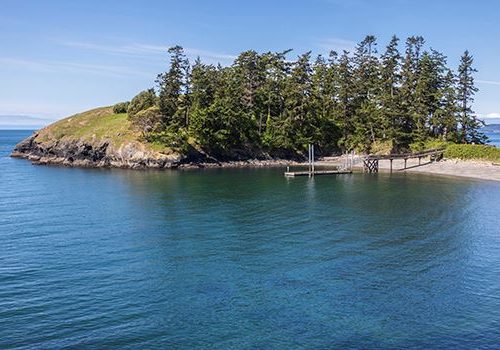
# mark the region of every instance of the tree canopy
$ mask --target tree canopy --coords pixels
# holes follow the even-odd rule
[[[473,58],[466,50],[456,73],[448,66],[446,56],[433,49],[425,50],[425,40],[419,36],[411,36],[405,41],[403,54],[399,47],[399,39],[394,35],[386,47],[379,51],[376,38],[369,34],[358,44],[352,53],[345,51],[340,53],[333,51],[326,58],[320,55],[314,58],[309,51],[290,61],[291,51],[259,53],[253,50],[242,52],[230,66],[206,64],[198,58],[191,64],[180,45],[169,49],[170,61],[169,69],[157,77],[157,98],[152,90],[141,93],[128,107],[135,117],[140,110],[151,108],[153,100],[159,118],[152,118],[150,109],[147,120],[161,121],[161,128],[155,127],[155,133],[170,136],[160,138],[168,143],[169,137],[178,142],[193,142],[202,148],[215,154],[227,154],[236,150],[263,150],[270,154],[300,154],[305,152],[308,143],[315,143],[321,152],[360,150],[368,153],[376,142],[388,142],[394,152],[407,150],[411,144],[433,139],[463,143],[483,143],[486,139],[479,131],[481,123],[471,108],[475,92]]]

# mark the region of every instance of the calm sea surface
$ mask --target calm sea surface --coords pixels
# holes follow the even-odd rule
[[[500,349],[500,183],[415,175],[370,175],[285,179],[280,170],[241,170],[141,171],[74,169],[61,167],[33,166],[27,161],[7,157],[13,146],[30,132],[0,131],[0,349],[197,349],[284,349],[379,348]]]
[[[491,132],[489,133],[485,133],[489,140],[489,144],[500,148],[500,132],[496,132],[496,133]]]

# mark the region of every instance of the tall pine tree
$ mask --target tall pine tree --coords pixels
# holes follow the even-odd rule
[[[477,117],[472,109],[472,104],[474,100],[474,96],[478,89],[474,84],[474,79],[473,74],[478,71],[473,66],[473,58],[467,49],[462,56],[458,70],[457,99],[458,106],[460,117],[460,141],[463,143],[484,143],[487,137],[478,130],[484,125]]]
[[[166,124],[175,124],[179,126],[186,126],[187,120],[185,112],[189,102],[187,98],[181,98],[188,94],[189,68],[189,63],[185,55],[182,47],[177,45],[168,49],[170,56],[170,67],[168,71],[157,76],[157,83],[159,87],[159,105],[160,111]]]

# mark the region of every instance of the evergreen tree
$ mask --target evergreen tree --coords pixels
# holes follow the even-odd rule
[[[310,61],[311,51],[299,56],[298,61],[294,62],[284,90],[285,102],[284,117],[281,124],[282,130],[281,141],[282,145],[288,148],[299,150],[305,150],[308,144],[312,142],[315,133],[314,126],[314,117],[311,104],[312,88],[312,81],[311,79],[312,69]]]
[[[356,109],[357,107],[354,121],[355,125],[354,140],[355,145],[365,150],[369,150],[370,146],[377,138],[377,125],[379,125],[381,117],[379,106],[379,93],[380,86],[378,61],[375,56],[376,52],[376,37],[369,35],[357,46],[353,59],[355,67],[354,74],[354,94]]]
[[[311,110],[310,114],[314,119],[312,122],[314,126],[314,133],[313,142],[318,146],[318,150],[331,148],[332,143],[335,144],[339,136],[338,130],[335,124],[334,110],[335,106],[335,102],[334,97],[336,93],[331,67],[327,61],[319,54],[313,66],[312,83]],[[333,58],[331,54],[330,63],[334,63]]]
[[[210,145],[212,135],[218,131],[216,125],[207,119],[208,110],[214,102],[217,91],[220,89],[220,70],[212,65],[203,64],[198,56],[193,65],[191,75],[191,105],[189,117],[190,121],[189,128],[190,132],[198,142],[205,146]]]
[[[352,83],[353,79],[353,69],[349,55],[349,52],[344,50],[337,65],[333,67],[335,73],[334,77],[338,90],[336,109],[336,118],[338,127],[341,131],[342,135],[338,143],[341,148],[345,151],[349,151],[354,149],[352,138],[354,131],[354,116],[355,110],[354,87]]]
[[[128,108],[137,125],[143,125],[146,138],[177,147],[182,143],[193,142],[215,155],[243,158],[245,153],[258,150],[281,155],[304,154],[308,143],[316,143],[318,151],[328,152],[334,149],[345,151],[356,149],[367,152],[380,142],[390,143],[393,151],[406,151],[417,143],[422,147],[429,138],[480,144],[486,139],[479,131],[482,124],[471,109],[475,93],[473,60],[468,51],[463,55],[457,76],[447,67],[446,56],[434,50],[424,51],[424,39],[419,36],[408,37],[403,58],[398,50],[399,39],[394,35],[381,56],[377,54],[375,36],[368,35],[360,42],[352,55],[346,51],[339,55],[332,51],[327,59],[319,55],[312,64],[310,51],[292,61],[286,59],[290,51],[261,53],[251,50],[241,53],[231,66],[223,67],[204,64],[198,57],[191,68],[181,46],[169,48],[170,66],[168,71],[158,76],[159,97],[152,91],[144,92],[141,97],[147,97],[147,108],[142,112],[142,99],[135,98]]]
[[[415,126],[414,122],[417,116],[416,105],[415,101],[417,84],[419,78],[421,53],[425,40],[420,36],[411,36],[406,41],[406,50],[401,72],[401,86],[400,111],[401,131],[399,137],[398,143],[401,148],[408,146],[412,141],[412,136]]]
[[[393,149],[397,149],[401,133],[401,125],[399,105],[400,86],[401,76],[400,70],[401,60],[401,56],[398,50],[399,39],[394,35],[381,58],[381,66],[380,70],[381,88],[380,96],[381,110],[381,125],[383,129],[382,138],[387,138],[391,141]]]
[[[259,134],[262,134],[263,144],[273,149],[283,149],[283,138],[279,139],[279,135],[283,135],[281,127],[284,122],[285,98],[284,93],[291,67],[291,63],[286,60],[286,55],[292,50],[288,50],[278,53],[267,53],[264,57],[266,61],[266,79],[262,88],[265,99],[266,116],[265,131],[263,132],[262,120],[259,120]]]
[[[487,137],[478,130],[484,125],[477,117],[472,109],[472,104],[474,100],[474,96],[478,89],[474,84],[474,79],[473,74],[478,71],[473,66],[473,58],[467,50],[466,50],[462,56],[458,70],[457,99],[460,116],[460,141],[463,143],[484,143]]]
[[[458,141],[457,101],[456,78],[452,70],[446,68],[446,73],[443,77],[441,92],[441,109],[436,113],[435,120],[436,120],[433,124],[433,137],[440,137],[445,141]]]
[[[168,49],[170,56],[170,69],[166,72],[158,75],[157,79],[157,83],[159,87],[159,108],[166,124],[175,124],[179,126],[186,126],[186,121],[185,114],[181,112],[186,110],[187,103],[189,103],[188,99],[181,99],[181,96],[186,95],[188,90],[189,63],[181,46],[175,46]]]
[[[428,128],[430,117],[436,109],[436,97],[438,89],[437,83],[437,78],[433,63],[429,53],[425,52],[422,57],[419,63],[419,71],[415,88],[413,106],[413,139],[414,141],[423,145],[428,136]]]

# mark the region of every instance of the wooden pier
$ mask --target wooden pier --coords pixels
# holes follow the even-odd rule
[[[363,161],[363,171],[369,173],[378,173],[380,160],[390,160],[390,172],[393,173],[393,160],[404,160],[404,168],[399,170],[407,170],[407,159],[418,159],[418,166],[422,165],[421,160],[429,156],[430,162],[439,160],[443,157],[444,151],[443,147],[436,149],[431,149],[420,152],[414,153],[379,155],[369,155],[363,158],[356,158]],[[310,177],[324,175],[329,175],[352,174],[353,167],[356,162],[353,153],[347,155],[346,162],[343,166],[339,166],[333,169],[323,170],[315,170],[314,151],[314,146],[309,144],[309,150],[308,159],[308,170],[292,171],[287,166],[287,171],[283,173],[285,177],[309,176]]]
[[[438,149],[432,149],[420,152],[414,153],[399,154],[381,155],[370,155],[364,158],[363,163],[363,168],[364,172],[373,173],[378,173],[380,160],[390,160],[390,171],[392,174],[393,168],[393,160],[400,159],[404,159],[404,166],[403,170],[407,169],[407,159],[418,158],[418,165],[421,165],[421,158],[429,157],[431,162],[434,161],[439,160],[443,157],[444,149],[440,148]]]
[[[289,167],[287,167],[287,171],[284,173],[285,177],[289,177],[306,176],[311,177],[325,175],[330,175],[351,174],[352,172],[352,160],[350,157],[351,163],[350,161],[350,166],[340,167],[335,168],[337,169],[325,170],[315,170],[315,160],[314,145],[309,145],[308,154],[308,170],[296,171],[290,171]]]
[[[314,172],[306,171],[288,171],[284,173],[285,177],[308,176],[312,176],[327,175],[351,174],[353,172],[349,170],[315,170]]]

